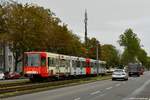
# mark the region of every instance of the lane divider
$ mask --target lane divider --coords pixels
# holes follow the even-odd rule
[[[122,84],[116,84],[115,86],[117,87],[121,85]]]
[[[100,93],[100,91],[96,91],[94,92],[93,92],[89,95],[94,95]]]
[[[73,99],[75,100],[80,100],[79,96],[78,98]]]
[[[108,88],[105,89],[108,90],[112,89],[112,87],[108,87]]]

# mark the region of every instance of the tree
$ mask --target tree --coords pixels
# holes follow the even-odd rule
[[[82,52],[81,47],[82,49],[82,44],[79,37],[77,35],[73,34],[72,34],[71,38],[72,36],[72,38],[70,42],[71,43],[67,43],[69,44],[68,48],[69,46],[68,50],[68,54],[74,56],[82,56]]]
[[[88,57],[94,59],[98,59],[96,58],[97,52],[97,47],[98,49],[98,55],[99,57],[97,58],[100,58],[101,51],[101,47],[100,43],[97,39],[93,37],[94,38],[89,39],[88,37],[87,41],[87,44],[83,43],[83,47],[84,49],[83,50],[85,51],[83,52],[87,54],[83,56]]]
[[[148,55],[147,59],[147,62],[145,66],[147,70],[150,70],[150,57]]]
[[[138,53],[141,47],[140,46],[140,40],[135,33],[133,33],[132,29],[127,29],[124,33],[120,35],[118,42],[119,42],[120,46],[124,46],[124,50],[123,57],[125,57],[126,60],[124,60],[128,62],[125,63],[131,62],[135,62],[137,58]],[[127,60],[128,58],[128,61]]]
[[[22,61],[22,59],[20,59],[23,54],[23,52],[31,50],[37,50],[41,49],[46,48],[45,41],[43,41],[47,35],[47,31],[45,31],[49,28],[50,22],[55,22],[55,19],[52,20],[52,21],[49,19],[53,16],[50,16],[52,12],[48,11],[41,7],[37,7],[29,5],[28,4],[24,5],[16,3],[11,3],[9,4],[3,8],[5,12],[4,18],[5,22],[5,25],[7,29],[6,32],[6,34],[8,37],[7,41],[13,44],[13,47],[10,49],[14,52],[13,53],[15,60],[15,71],[17,70],[17,66],[18,62]]]
[[[147,63],[147,54],[145,50],[141,48],[139,51],[137,57],[138,55],[138,59],[142,64],[144,67]]]
[[[111,67],[115,67],[119,66],[120,62],[120,55],[118,51],[115,47],[115,46],[108,44],[104,44],[106,45],[101,46],[101,60],[103,60],[107,62],[107,66],[108,68]]]
[[[48,9],[44,9],[43,7],[26,4],[25,5],[16,3],[17,2],[12,2],[14,3],[8,3],[5,5],[0,7],[0,14],[4,15],[0,18],[0,28],[0,36],[2,41],[7,41],[5,42],[10,43],[13,45],[11,49],[13,53],[15,60],[15,72],[17,69],[17,65],[21,60],[22,62],[23,54],[26,51],[46,51],[72,55],[80,55],[81,41],[80,43],[79,37],[74,34],[70,31],[68,29],[66,24],[62,24],[59,18],[55,16],[55,14]]]
[[[123,65],[127,65],[129,62],[133,62],[130,60],[133,60],[132,56],[130,56],[127,50],[128,49],[124,49],[124,51],[121,56],[121,62]],[[130,59],[130,57],[131,57],[131,58]]]

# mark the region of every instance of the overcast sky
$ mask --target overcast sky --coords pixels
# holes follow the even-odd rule
[[[141,45],[144,45],[143,49],[144,48],[147,52],[149,56],[150,54],[150,0],[18,0],[16,1],[35,3],[46,8],[48,8],[58,16],[64,23],[68,24],[68,28],[78,35],[83,39],[84,37],[84,15],[85,9],[87,9],[88,17],[88,37],[95,37],[103,44],[111,44],[115,45],[118,49],[120,49],[119,45],[117,42],[118,38],[119,40],[119,35],[123,33],[127,28],[129,28],[133,29],[133,32],[136,33],[141,40]]]

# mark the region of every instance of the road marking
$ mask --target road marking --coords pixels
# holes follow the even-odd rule
[[[136,80],[138,78],[133,77],[135,78],[132,78],[132,80]]]
[[[130,97],[132,98],[128,98],[128,100],[150,100],[149,98],[143,97]]]
[[[105,88],[108,90],[112,89],[112,87],[107,87],[109,88]]]
[[[121,85],[119,84],[114,85],[117,87]]]
[[[80,98],[76,98],[73,100],[80,100]]]
[[[90,95],[94,95],[100,93],[100,91],[97,91],[90,93]]]
[[[138,88],[134,91],[128,96],[123,99],[124,100],[128,100],[128,98],[135,97],[136,96],[146,88],[146,86],[150,84],[150,80],[149,80],[145,82],[142,86]]]
[[[133,80],[136,80],[138,78],[133,78]]]

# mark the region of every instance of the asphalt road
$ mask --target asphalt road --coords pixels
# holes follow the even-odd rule
[[[36,93],[19,96],[7,98],[2,100],[150,100],[150,72],[146,72],[140,77],[130,77],[128,81],[110,81],[112,80],[99,81],[91,83],[74,86],[61,88],[53,90]]]

